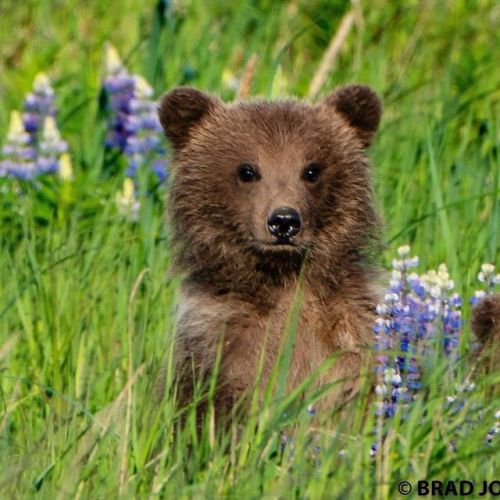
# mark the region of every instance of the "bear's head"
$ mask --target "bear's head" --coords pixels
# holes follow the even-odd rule
[[[176,88],[162,98],[159,105],[160,121],[173,148],[173,177],[170,194],[170,212],[172,236],[178,264],[194,278],[218,284],[222,290],[269,280],[280,283],[288,277],[297,275],[303,265],[338,282],[342,270],[347,272],[350,265],[362,261],[377,234],[378,220],[373,202],[370,166],[366,153],[379,125],[381,114],[380,100],[370,88],[362,85],[352,85],[338,88],[316,105],[293,100],[280,102],[254,101],[225,104],[215,97],[191,88]]]

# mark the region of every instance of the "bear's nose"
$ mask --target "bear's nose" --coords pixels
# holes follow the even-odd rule
[[[273,211],[272,213],[268,218],[267,222],[269,230],[273,236],[274,236],[279,240],[287,240],[298,233],[300,231],[301,221],[298,211],[289,207],[282,207]]]

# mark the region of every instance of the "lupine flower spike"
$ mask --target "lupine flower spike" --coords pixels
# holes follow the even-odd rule
[[[61,154],[68,152],[68,143],[62,139],[55,120],[54,91],[47,76],[41,73],[36,76],[33,87],[33,91],[27,94],[24,103],[24,111],[22,115],[16,111],[12,111],[9,129],[5,143],[2,149],[2,160],[0,164],[0,175],[13,177],[19,179],[30,180],[41,174],[53,173],[58,171]]]
[[[68,143],[62,139],[54,118],[51,116],[47,116],[44,121],[42,134],[38,149],[37,169],[37,173],[41,174],[46,173],[53,173],[59,171],[60,165],[60,156],[68,150]]]
[[[24,111],[23,118],[24,126],[30,137],[31,144],[38,142],[38,134],[46,118],[50,116],[55,118],[56,112],[54,101],[54,92],[49,78],[44,73],[40,73],[35,76],[32,93],[31,91],[26,97],[24,103]]]
[[[36,172],[35,164],[36,152],[32,144],[30,136],[24,128],[21,114],[17,111],[11,111],[10,123],[5,144],[2,149],[2,160],[0,163],[0,176],[10,176],[21,179],[29,179],[33,178]]]
[[[151,99],[153,91],[145,79],[139,76],[134,77],[135,84],[134,95],[129,104],[130,112],[126,124],[126,128],[129,133],[125,150],[129,165],[127,172],[127,176],[135,176],[138,168],[150,159],[152,161],[151,166],[152,170],[156,174],[160,181],[165,179],[166,175],[166,161],[164,157],[166,151],[161,147],[162,141],[162,129],[158,117],[156,105]]]
[[[424,293],[424,289],[415,273],[409,274],[409,270],[419,265],[418,257],[410,257],[410,247],[403,246],[398,249],[398,259],[394,259],[389,288],[384,297],[384,303],[377,305],[378,316],[374,328],[375,337],[377,385],[375,390],[377,395],[377,408],[376,412],[379,417],[392,417],[395,413],[399,404],[405,405],[412,396],[420,387],[420,371],[415,359],[419,345],[418,340],[422,333],[417,312],[422,306],[420,296]],[[390,352],[401,351],[395,356]]]
[[[377,317],[374,327],[375,339],[377,383],[375,391],[377,397],[375,411],[378,421],[379,441],[372,446],[371,455],[375,454],[380,442],[383,421],[394,416],[399,407],[401,416],[405,418],[408,408],[421,386],[422,361],[437,348],[442,350],[449,361],[449,370],[455,370],[458,354],[458,342],[463,322],[461,314],[462,298],[454,292],[454,283],[445,264],[441,264],[437,271],[432,270],[420,275],[409,270],[419,265],[418,257],[410,257],[410,248],[406,245],[398,249],[398,258],[393,260],[392,271],[388,289],[383,302],[377,306]],[[475,303],[483,297],[492,294],[496,285],[500,284],[500,275],[495,273],[495,266],[491,264],[483,264],[477,280],[484,285],[485,289],[477,291],[470,302]],[[444,403],[445,407],[454,412],[461,411],[465,406],[465,401],[476,387],[469,380],[456,386],[456,394],[448,396]],[[491,441],[500,428],[499,417],[488,435],[487,440]],[[472,405],[472,410],[480,410]]]
[[[126,155],[128,166],[126,176],[135,177],[139,169],[144,165],[149,165],[160,181],[165,180],[167,173],[166,151],[163,146],[162,129],[157,115],[156,104],[152,99],[153,91],[145,79],[137,75],[130,75],[120,59],[116,49],[108,43],[105,54],[105,74],[104,85],[109,97],[111,116],[106,142],[107,146],[119,149]]]
[[[105,58],[104,63],[106,75],[104,82],[104,87],[108,93],[112,115],[110,120],[106,144],[109,147],[115,147],[123,150],[126,146],[128,135],[126,128],[127,117],[130,111],[129,107],[129,103],[133,96],[134,86],[134,79],[128,73],[119,57],[117,50],[112,45],[107,44],[105,48]]]

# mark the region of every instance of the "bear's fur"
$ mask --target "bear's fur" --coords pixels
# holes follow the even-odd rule
[[[173,147],[173,177],[169,200],[170,228],[175,257],[174,269],[186,275],[181,290],[177,330],[176,364],[182,402],[190,402],[194,379],[207,380],[214,370],[219,347],[221,354],[215,404],[216,416],[227,416],[238,400],[253,387],[262,355],[262,385],[267,383],[283,340],[283,335],[300,280],[301,307],[294,347],[289,370],[288,388],[295,387],[334,353],[338,356],[332,366],[318,378],[317,385],[343,380],[317,406],[330,408],[344,402],[356,393],[361,369],[370,351],[375,304],[379,302],[376,274],[371,255],[378,246],[380,220],[376,211],[371,180],[371,165],[366,153],[379,125],[381,114],[380,100],[372,90],[362,84],[340,87],[316,105],[292,100],[281,102],[250,101],[228,105],[193,88],[177,88],[163,96],[159,108],[160,121]],[[284,243],[273,236],[266,222],[271,213],[281,207],[291,207],[301,215],[301,231]],[[257,179],[246,183],[238,177],[241,164],[251,166]],[[319,174],[317,180],[305,180],[305,169],[311,167]]]
[[[500,294],[497,293],[487,297],[482,300],[474,307],[473,312],[471,326],[473,331],[481,345],[481,349],[479,355],[479,368],[488,373],[498,372],[500,365]],[[492,388],[496,393],[500,394],[500,387],[497,386]]]

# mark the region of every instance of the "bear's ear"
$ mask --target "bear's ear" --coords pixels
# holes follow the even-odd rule
[[[368,147],[371,143],[374,137],[380,123],[382,108],[381,101],[375,92],[369,87],[365,85],[346,85],[338,88],[325,98],[322,104],[332,107],[345,119],[350,126],[354,128],[364,147]]]
[[[177,150],[183,147],[188,140],[191,128],[197,123],[209,112],[216,107],[221,106],[221,101],[194,88],[186,87],[177,87],[166,94],[160,99],[158,109],[159,119],[167,137],[171,142],[175,150]]]

